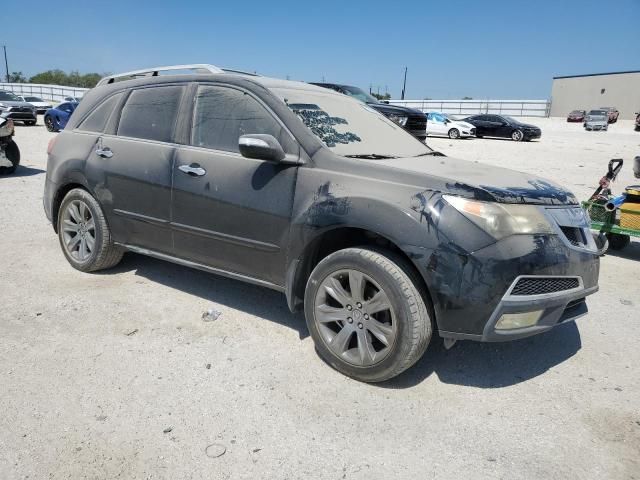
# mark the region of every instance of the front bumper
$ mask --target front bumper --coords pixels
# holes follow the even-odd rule
[[[5,111],[7,110],[0,112],[0,117],[5,118],[9,118],[15,121],[37,121],[37,114],[34,112],[23,112]]]
[[[526,140],[537,139],[541,138],[541,131],[531,130],[526,130],[522,133],[524,133],[524,139]]]

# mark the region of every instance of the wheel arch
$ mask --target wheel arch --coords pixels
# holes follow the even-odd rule
[[[339,250],[355,247],[370,247],[379,251],[388,251],[402,258],[406,265],[411,271],[407,272],[416,285],[417,289],[423,296],[433,323],[434,328],[437,324],[434,312],[431,294],[425,281],[410,255],[388,237],[371,229],[349,226],[337,226],[323,232],[312,239],[304,248],[300,256],[289,263],[286,275],[285,293],[288,305],[292,312],[298,311],[302,308],[306,284],[311,273],[318,263],[329,255]]]
[[[55,232],[58,233],[58,229],[57,229],[59,209],[64,198],[68,192],[76,188],[84,190],[91,195],[95,197],[90,190],[85,179],[80,175],[73,175],[68,181],[59,186],[54,195],[53,198],[51,213],[52,217],[52,225]]]

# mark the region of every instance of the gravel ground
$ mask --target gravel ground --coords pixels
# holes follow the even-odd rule
[[[634,241],[626,250],[603,257],[599,293],[589,299],[590,315],[537,337],[502,345],[459,342],[448,352],[436,341],[417,365],[389,383],[374,386],[355,382],[333,371],[318,358],[301,315],[291,315],[279,293],[132,254],[111,272],[83,274],[69,267],[41,207],[47,143],[51,136],[40,123],[39,127],[18,127],[16,139],[23,153],[23,165],[14,176],[0,179],[0,411],[0,478],[139,479],[272,479],[557,478],[640,479],[640,332],[640,243]],[[544,175],[572,188],[582,198],[589,196],[612,156],[630,159],[640,152],[640,133],[633,132],[630,121],[621,121],[608,132],[586,132],[559,119],[535,119],[544,131],[542,140],[528,143],[483,139],[460,140],[428,139],[429,144],[450,155]],[[614,188],[636,183],[627,164]],[[215,322],[202,322],[202,313],[211,307],[223,312]]]

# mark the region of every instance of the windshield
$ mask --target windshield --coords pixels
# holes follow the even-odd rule
[[[593,114],[589,116],[589,119],[593,121],[603,121],[607,120],[607,116],[605,115],[597,114]]]
[[[509,116],[502,116],[502,118],[506,120],[508,122],[512,124],[520,124],[520,122],[513,118]]]
[[[376,98],[357,87],[345,86],[341,86],[341,89],[345,91],[348,96],[355,98],[360,101],[366,103],[371,103],[375,104],[380,102]]]
[[[308,128],[328,147],[338,155],[347,156],[358,155],[396,157],[410,157],[422,155],[432,152],[425,144],[417,140],[396,124],[365,104],[347,99],[340,95],[327,91],[328,93],[305,90],[282,88],[273,88],[272,91],[283,100]]]
[[[21,101],[19,97],[14,94],[10,92],[0,91],[0,101],[12,101],[17,102]]]
[[[37,97],[25,97],[25,100],[28,102],[43,102],[43,100],[41,98]]]
[[[583,111],[575,110],[570,113],[570,114],[575,115],[582,115],[584,112]]]

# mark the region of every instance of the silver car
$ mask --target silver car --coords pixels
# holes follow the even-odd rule
[[[592,131],[607,131],[609,123],[608,122],[608,112],[605,110],[591,110],[587,115],[584,122],[584,126],[585,130]]]
[[[11,92],[0,90],[0,118],[6,118],[21,122],[30,126],[36,125],[37,121],[37,111],[36,107],[29,103],[22,100],[16,95]]]

